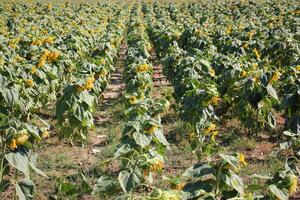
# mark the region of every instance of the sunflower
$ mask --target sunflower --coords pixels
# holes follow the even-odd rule
[[[32,79],[27,79],[25,82],[27,86],[31,88],[32,86],[33,88],[34,83]]]
[[[138,100],[136,96],[131,96],[129,99],[129,103],[132,105],[134,105],[138,103]]]
[[[150,165],[150,171],[152,172],[156,172],[161,171],[164,167],[164,163],[160,160],[156,160],[155,162]]]
[[[88,78],[85,84],[84,88],[87,90],[91,90],[93,88],[95,79],[93,78],[95,77],[92,77]]]
[[[243,70],[242,69],[242,73],[241,71],[240,77],[242,77],[242,78],[247,76],[247,71]]]
[[[252,67],[254,70],[257,69],[258,65],[259,64],[255,63],[252,65]]]
[[[280,76],[279,72],[277,71],[273,73],[271,78],[269,82],[269,84],[270,84],[278,80],[279,80]]]
[[[104,65],[106,62],[107,61],[103,58],[101,58],[99,62],[101,65]]]
[[[36,67],[32,67],[30,71],[31,74],[36,74],[37,70]]]
[[[216,124],[212,123],[210,123],[210,124],[204,131],[204,135],[208,135],[209,134],[216,129]]]
[[[145,72],[149,70],[149,66],[147,64],[143,64],[136,67],[136,72]]]
[[[291,195],[296,192],[298,183],[298,177],[293,174],[289,174],[288,176],[289,182],[289,195]]]
[[[80,93],[85,90],[85,87],[81,86],[82,85],[77,85],[76,88],[76,92],[79,93]]]
[[[245,43],[241,46],[245,49],[248,49],[249,48],[249,44],[247,43]]]
[[[48,61],[53,62],[57,60],[60,55],[60,52],[58,51],[52,51],[54,52],[50,52],[47,58]]]
[[[239,163],[245,166],[248,164],[245,160],[245,156],[242,154],[238,154]]]
[[[16,139],[13,139],[7,143],[7,146],[12,150],[16,149],[17,148]]]
[[[45,65],[47,60],[50,53],[50,51],[49,50],[45,50],[39,61],[37,65],[37,67],[41,68],[42,67]]]
[[[42,132],[41,137],[43,139],[45,139],[49,137],[49,132],[46,130]]]
[[[36,40],[32,41],[31,45],[34,46],[38,46],[42,45],[43,42],[40,40]]]
[[[213,96],[209,103],[210,104],[214,105],[218,105],[219,101],[220,103],[221,98],[218,96]]]
[[[146,132],[150,134],[150,135],[154,134],[154,133],[158,128],[159,127],[155,125],[151,125],[151,126]]]
[[[254,47],[253,52],[258,60],[259,59],[260,59],[261,56],[259,51],[255,48]]]
[[[53,44],[55,40],[55,37],[54,36],[50,36],[46,38],[43,40],[44,45],[45,44]]]
[[[16,138],[16,144],[17,146],[22,145],[29,139],[29,135],[27,131],[25,130],[24,130],[20,132]]]
[[[215,76],[215,70],[211,68],[209,69],[209,73],[211,76]]]
[[[232,26],[230,25],[228,25],[226,29],[226,35],[230,35],[232,31]]]

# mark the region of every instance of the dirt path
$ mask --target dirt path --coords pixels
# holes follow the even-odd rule
[[[119,59],[116,65],[116,71],[112,74],[110,79],[109,84],[105,90],[102,95],[102,100],[100,103],[99,110],[97,114],[94,118],[96,126],[100,126],[111,120],[112,116],[107,113],[107,109],[111,106],[117,102],[121,100],[122,93],[125,89],[125,85],[123,81],[123,76],[124,62],[126,58],[127,47],[127,43],[124,41],[121,46],[120,52],[119,55]]]

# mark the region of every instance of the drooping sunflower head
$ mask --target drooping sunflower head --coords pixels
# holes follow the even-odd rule
[[[238,155],[237,155],[239,160],[239,164],[240,164],[244,166],[246,166],[248,164],[245,159],[245,156],[244,155],[239,153]]]
[[[29,88],[33,87],[34,83],[32,79],[27,79],[25,82],[27,87],[31,87]]]

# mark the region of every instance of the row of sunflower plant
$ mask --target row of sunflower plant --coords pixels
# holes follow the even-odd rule
[[[78,68],[71,81],[64,88],[61,96],[56,105],[56,116],[60,129],[61,137],[70,139],[72,143],[87,140],[87,135],[88,131],[94,128],[93,114],[95,110],[100,97],[107,85],[109,80],[110,74],[115,70],[114,65],[118,56],[118,52],[124,37],[126,29],[127,9],[123,8],[117,8],[113,10],[115,14],[108,24],[106,32],[98,44],[98,46],[91,51],[86,59],[81,59],[80,68]]]
[[[202,36],[197,40],[199,32],[203,31],[203,25],[196,28],[191,27],[194,23],[188,23],[182,32],[181,36],[177,41],[180,47],[175,43],[180,28],[177,24],[170,20],[170,16],[167,12],[160,10],[156,7],[155,11],[159,22],[154,24],[150,30],[154,43],[159,51],[161,49],[166,75],[173,84],[175,91],[175,98],[180,104],[181,116],[192,126],[192,131],[197,133],[195,137],[197,145],[194,147],[199,148],[199,145],[206,148],[200,148],[200,158],[204,155],[210,155],[220,150],[216,148],[215,137],[218,133],[216,127],[215,122],[219,122],[214,110],[220,108],[221,97],[222,91],[218,81],[216,66],[210,58],[215,55],[220,56],[219,53],[214,53],[215,47],[209,44],[209,39],[204,40]],[[198,164],[189,169],[184,175],[188,175],[193,178],[202,177],[212,173],[216,180],[206,179],[205,182],[197,182],[187,184],[183,189],[185,198],[206,195],[216,198],[222,196],[226,198],[237,196],[247,199],[260,198],[272,198],[287,199],[295,190],[297,183],[297,178],[294,170],[288,164],[285,170],[279,172],[272,177],[269,177],[268,184],[258,187],[259,189],[251,190],[252,186],[244,186],[241,179],[235,173],[240,166],[246,164],[244,156],[240,153],[235,157],[218,154],[222,162],[215,164],[220,168],[215,168],[210,172],[194,175],[189,173],[190,170],[195,173],[200,173],[201,169],[206,170],[205,164]],[[273,88],[266,92],[269,98],[274,98]],[[204,187],[207,189],[201,194],[197,194],[198,187]],[[268,195],[263,197],[260,192],[264,189],[268,191]],[[227,162],[238,164],[232,168],[228,168]],[[276,75],[269,78],[273,81],[276,81]],[[206,136],[210,136],[208,140],[211,145],[207,145]],[[195,34],[190,34],[192,28]],[[235,162],[229,160],[236,158]],[[253,55],[257,57],[255,50]],[[234,95],[238,96],[239,92]],[[170,28],[173,32],[169,32]],[[239,73],[243,73],[242,69]],[[211,163],[207,164],[211,167]],[[248,189],[247,193],[244,189]]]
[[[116,160],[120,161],[120,169],[118,173],[118,181],[114,181],[113,177],[103,176],[98,180],[94,192],[112,191],[108,187],[116,186],[115,189],[120,188],[125,193],[122,197],[128,197],[138,189],[151,187],[155,174],[160,174],[164,168],[164,156],[169,145],[163,133],[160,114],[164,112],[168,109],[169,101],[160,99],[152,99],[151,92],[153,86],[152,73],[153,68],[151,64],[151,56],[150,52],[152,48],[148,35],[147,34],[143,14],[139,5],[134,5],[131,11],[127,39],[128,45],[128,49],[124,73],[124,80],[126,84],[126,95],[125,93],[126,107],[125,114],[127,121],[124,128],[120,143],[117,147],[114,158],[111,160]]]
[[[50,125],[41,118],[41,109],[52,105],[63,85],[72,78],[74,72],[86,55],[99,43],[99,38],[107,23],[106,10],[99,7],[92,8],[88,6],[78,5],[58,4],[54,6],[32,2],[27,4],[9,3],[2,4],[0,8],[3,12],[3,19],[5,23],[1,23],[0,30],[0,84],[0,135],[1,139],[0,186],[1,193],[15,187],[14,197],[21,199],[33,198],[34,190],[34,184],[32,180],[33,172],[45,176],[43,172],[36,167],[37,156],[35,152],[36,148],[41,141],[49,136]],[[96,12],[102,13],[93,17],[88,14]],[[103,24],[102,27],[96,24]]]

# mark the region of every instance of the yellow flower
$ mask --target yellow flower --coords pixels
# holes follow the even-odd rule
[[[26,142],[29,138],[28,132],[25,130],[21,132],[20,132],[16,139],[16,144],[17,146],[22,145]]]
[[[152,125],[147,131],[147,133],[152,134],[150,135],[154,134],[154,133],[157,129],[158,127],[156,125]]]
[[[147,64],[143,64],[136,67],[136,72],[144,72],[149,70],[149,66]]]
[[[47,57],[47,60],[51,61],[49,62],[54,62],[56,60],[58,60],[56,59],[60,56],[60,52],[56,51],[53,51],[52,53],[51,51]]]
[[[220,101],[222,99],[218,96],[213,96],[209,103],[213,105],[217,105]]]
[[[34,83],[32,79],[27,79],[25,82],[28,87],[33,87]]]
[[[103,69],[100,74],[101,77],[105,77],[108,73],[108,70],[104,69]]]
[[[231,34],[232,30],[232,26],[230,25],[228,25],[226,29],[226,35],[227,35]]]
[[[43,32],[41,33],[45,35],[48,34],[48,30],[44,29],[40,32]]]
[[[245,28],[244,24],[242,23],[240,23],[238,27],[239,30],[241,30]]]
[[[104,65],[106,62],[107,61],[103,58],[101,58],[99,62],[101,65]]]
[[[160,171],[164,168],[164,164],[161,160],[157,160],[157,161],[151,164],[150,167],[150,171],[152,172],[156,172]]]
[[[270,84],[278,80],[279,80],[280,76],[279,72],[277,71],[273,73],[271,78],[269,82],[269,84]]]
[[[211,140],[214,141],[215,141],[215,137],[218,135],[218,131],[213,131],[211,135]]]
[[[208,127],[204,130],[204,134],[207,135],[209,134],[216,129],[216,124],[212,123],[210,123],[209,127]]]
[[[300,65],[298,65],[297,67],[296,65],[296,70],[299,71],[300,71]]]
[[[238,154],[239,163],[245,166],[248,164],[245,160],[245,156],[242,154]]]
[[[171,189],[180,190],[185,186],[185,183],[175,183],[177,184],[174,183],[172,184],[171,185]]]
[[[289,174],[291,175],[288,175],[289,181],[289,195],[291,195],[296,192],[298,184],[298,177],[293,174]]]
[[[215,72],[214,69],[210,68],[209,70],[209,74],[212,76],[215,76]]]
[[[85,88],[83,86],[79,85],[77,85],[76,88],[76,92],[79,93],[85,90]]]
[[[255,33],[255,31],[253,30],[251,31],[249,31],[248,34],[249,39],[251,39]]]
[[[249,48],[249,44],[247,43],[245,43],[241,46],[245,49],[248,49]]]
[[[38,63],[37,66],[38,67],[40,68],[44,66],[50,53],[50,51],[49,50],[45,50]]]
[[[36,74],[37,69],[35,68],[37,67],[32,67],[30,71],[31,74]]]
[[[12,150],[13,150],[17,148],[16,139],[12,139],[8,144],[7,142],[7,146]]]
[[[46,130],[42,132],[41,138],[44,139],[48,138],[49,136],[49,132]]]
[[[252,67],[254,70],[257,69],[258,65],[259,64],[255,63],[252,65]]]
[[[88,78],[84,87],[86,88],[84,89],[91,90],[93,88],[95,79],[93,78],[95,77],[92,77]]]
[[[43,40],[43,43],[48,44],[52,44],[54,42],[55,38],[56,37],[50,36],[46,38]]]
[[[143,176],[145,177],[149,176],[149,171],[146,169],[144,169],[143,172]]]
[[[9,47],[15,49],[16,48],[18,43],[20,42],[21,38],[15,38],[11,40],[8,45]]]
[[[254,47],[253,52],[258,60],[259,58],[260,60],[260,55],[259,51],[255,48]]]
[[[34,46],[38,46],[42,45],[42,41],[40,40],[36,40],[32,41],[31,45]]]
[[[247,76],[247,72],[244,70],[243,70],[240,75],[242,77],[246,77]]]
[[[132,105],[134,105],[138,103],[138,100],[136,96],[131,96],[129,100],[129,103]]]

